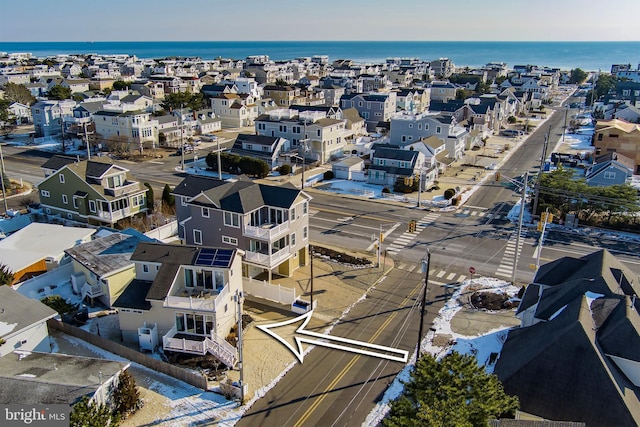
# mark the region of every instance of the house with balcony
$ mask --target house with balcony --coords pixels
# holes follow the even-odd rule
[[[94,306],[98,302],[105,306],[110,308],[123,291],[135,277],[134,263],[129,259],[140,242],[154,242],[154,240],[132,229],[128,229],[121,232],[112,233],[92,240],[64,251],[70,257],[73,268],[71,282],[74,293],[79,294],[83,300]]]
[[[42,166],[46,173],[50,173],[37,185],[40,202],[45,214],[49,216],[56,216],[72,220],[94,224],[108,224],[112,226],[120,220],[147,212],[146,199],[147,188],[129,175],[129,170],[113,163],[109,157],[100,157],[89,160],[70,162],[55,155]],[[51,174],[50,172],[55,166],[61,166]]]
[[[279,107],[284,108],[291,106],[295,102],[296,98],[300,98],[300,89],[295,87],[289,86],[266,85],[263,89],[263,97],[270,98],[276,103]]]
[[[34,137],[47,137],[61,134],[63,130],[63,118],[66,116],[73,116],[73,110],[76,106],[76,102],[71,100],[64,100],[60,101],[52,100],[45,100],[34,103],[31,107],[31,113],[35,132]]]
[[[286,139],[279,137],[273,137],[250,134],[239,134],[236,138],[230,153],[236,154],[242,157],[253,157],[265,161],[269,166],[271,170],[275,169],[281,165],[290,161],[290,159],[282,155],[290,150],[290,142]]]
[[[135,278],[122,293],[113,305],[118,311],[119,324],[124,342],[138,343],[144,349],[149,342],[161,344],[164,351],[168,351],[198,355],[212,354],[229,367],[235,366],[238,356],[236,349],[225,340],[237,318],[237,303],[233,300],[237,293],[242,291],[242,263],[239,251],[235,249],[194,246],[181,246],[156,243],[140,243],[131,257],[135,270]]]
[[[251,126],[258,115],[258,107],[253,96],[247,94],[227,93],[224,93],[211,97],[211,109],[216,118],[221,121],[222,128]]]
[[[124,111],[102,110],[94,113],[94,118],[96,138],[106,144],[125,144],[131,150],[138,150],[141,154],[145,147],[153,147],[157,146],[159,137],[158,129],[159,125],[158,121],[151,113],[144,111]]]
[[[193,245],[237,249],[242,250],[242,275],[246,277],[254,277],[267,271],[270,282],[273,273],[289,277],[299,267],[308,263],[309,229],[309,203],[311,196],[289,184],[278,186],[254,183],[244,176],[233,182],[206,177],[188,176],[174,190],[179,237],[188,244]]]
[[[634,164],[634,174],[640,173],[640,125],[616,119],[608,121],[599,121],[596,125],[595,133],[593,137],[593,144],[595,147],[597,155],[612,152],[616,152],[633,160]]]
[[[340,107],[344,110],[351,108],[356,108],[361,116],[365,119],[366,127],[369,132],[374,132],[379,122],[385,122],[390,120],[392,114],[396,112],[396,104],[397,92],[390,92],[388,93],[377,93],[367,94],[359,93],[345,94],[340,99]]]
[[[308,160],[325,163],[332,158],[342,157],[347,143],[345,138],[353,134],[346,129],[347,119],[338,118],[327,118],[328,111],[336,111],[336,109],[325,107],[302,107],[303,111],[292,109],[277,109],[258,117],[255,122],[256,134],[264,136],[281,137],[291,141],[291,149],[299,149],[301,154]]]

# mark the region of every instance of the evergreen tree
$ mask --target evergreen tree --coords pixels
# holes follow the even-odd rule
[[[110,409],[104,405],[98,405],[93,402],[90,402],[88,396],[83,396],[81,400],[73,406],[70,415],[70,427],[115,427],[119,425],[119,416],[113,415]]]
[[[485,372],[483,367],[478,366],[474,357],[453,352],[445,356],[439,361],[429,354],[422,355],[411,374],[411,379],[406,383],[403,394],[391,404],[391,411],[382,424],[387,427],[410,427],[435,426],[452,427],[467,426],[474,427],[487,425],[489,419],[512,416],[519,405],[517,397],[508,396],[496,376]]]
[[[70,88],[59,85],[55,85],[49,89],[47,94],[49,99],[56,100],[63,100],[71,98],[72,93]]]
[[[9,285],[13,282],[14,278],[14,274],[10,271],[9,267],[1,263],[0,264],[0,286],[5,285]]]
[[[165,184],[165,186],[163,190],[162,199],[163,203],[167,206],[172,208],[175,204],[175,198],[172,194],[171,195],[172,191],[171,187],[167,184]]]
[[[140,394],[134,378],[127,369],[119,375],[119,381],[118,385],[114,391],[113,398],[114,412],[122,416],[126,416],[127,414],[135,412],[138,408],[140,404]]]
[[[153,213],[154,209],[154,201],[155,201],[154,197],[154,193],[153,189],[149,183],[145,182],[144,184],[147,188],[146,197],[146,205],[149,213]]]

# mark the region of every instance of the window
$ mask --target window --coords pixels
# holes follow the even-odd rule
[[[67,204],[68,204],[68,196],[65,194],[63,194],[62,197],[62,203]]]
[[[604,174],[604,178],[607,179],[615,179],[616,175],[616,173],[611,171],[605,171]]]
[[[295,246],[296,242],[296,235],[297,234],[293,233],[291,235],[291,246]]]
[[[96,211],[96,202],[94,200],[90,200],[89,203],[89,209],[90,211],[95,213]]]
[[[235,238],[227,236],[222,236],[222,242],[226,244],[237,246],[238,242],[239,241]]]
[[[436,133],[439,134],[441,133],[441,127],[439,126],[437,127],[436,128]]]
[[[65,179],[64,174],[59,174],[59,177],[60,183],[65,183]]]
[[[303,238],[306,240],[308,237],[308,230],[306,225],[303,229]]]
[[[73,214],[71,213],[67,213],[68,220],[69,219],[73,219]]]
[[[204,207],[201,208],[202,213],[202,217],[207,218],[211,217],[210,216],[209,209]]]
[[[148,273],[149,271],[149,266],[147,264],[143,264],[143,271],[144,273]]]
[[[602,141],[603,139],[603,134],[601,133],[599,133],[597,139],[598,141]]]
[[[47,190],[41,190],[40,193],[42,197],[50,197],[50,192]]]
[[[187,206],[187,198],[185,197],[180,197],[181,202],[181,206]]]
[[[303,205],[303,214],[307,214],[308,208],[308,202],[305,202]]]
[[[317,132],[317,136],[320,137],[321,135],[321,129],[318,129]]]
[[[73,207],[76,209],[78,209],[78,199],[75,197],[73,197]]]
[[[224,225],[239,228],[239,215],[235,213],[229,212],[224,212]]]
[[[201,230],[195,229],[193,230],[194,244],[199,245],[203,244],[202,243],[202,234]]]
[[[612,138],[617,138],[620,136],[616,134],[610,134],[609,137]]]

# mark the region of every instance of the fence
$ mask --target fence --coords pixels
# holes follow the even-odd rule
[[[253,296],[277,302],[278,303],[287,305],[291,305],[296,298],[296,293],[294,288],[290,288],[279,285],[270,284],[265,281],[252,280],[252,278],[245,278],[243,282],[243,290]]]
[[[113,341],[104,338],[71,325],[60,322],[54,319],[47,320],[48,327],[70,335],[122,357],[133,362],[138,363],[150,369],[160,372],[204,390],[208,389],[206,378],[199,374],[188,371],[178,366],[173,365],[151,357]]]
[[[178,233],[178,228],[177,219],[162,226],[156,228],[152,230],[145,233],[145,236],[157,239],[161,241],[170,237],[176,236]]]
[[[46,293],[47,288],[51,289],[51,285],[57,285],[70,280],[70,277],[73,273],[73,265],[70,263],[60,266],[55,269],[34,277],[18,284],[14,285],[13,288],[23,295],[29,298],[39,298],[43,290]]]

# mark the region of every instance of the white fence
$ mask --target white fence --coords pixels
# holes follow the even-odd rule
[[[145,233],[145,236],[163,241],[165,239],[176,236],[178,233],[178,228],[177,219],[162,226],[156,228],[152,230]]]
[[[39,298],[40,290],[44,290],[45,294],[56,293],[51,291],[51,285],[59,285],[70,280],[70,277],[73,273],[73,265],[69,263],[20,283],[13,286],[13,288],[28,298]]]
[[[280,285],[270,284],[265,281],[260,281],[249,278],[244,278],[243,283],[244,291],[253,296],[277,302],[278,303],[287,305],[291,305],[296,298],[295,288],[284,287]]]

